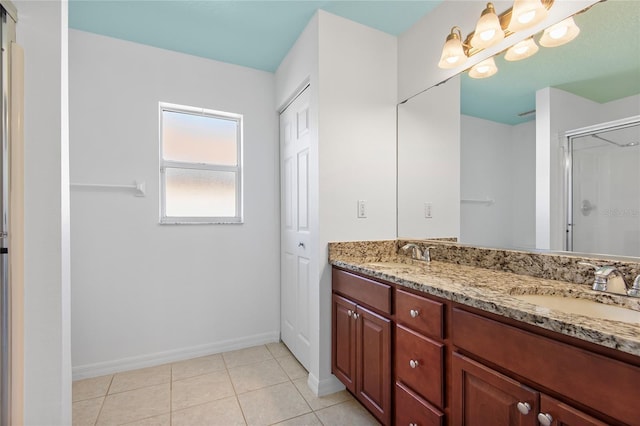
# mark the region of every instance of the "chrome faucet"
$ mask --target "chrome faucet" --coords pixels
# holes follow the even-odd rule
[[[640,297],[640,275],[637,277],[632,285],[627,284],[621,272],[617,270],[614,266],[607,265],[603,266],[599,266],[585,262],[579,262],[579,264],[592,267],[595,269],[595,277],[592,290],[606,292],[634,297]]]
[[[412,259],[423,260],[427,262],[431,261],[430,249],[435,248],[431,246],[425,248],[424,251],[417,244],[409,243],[400,248],[405,252],[411,249],[411,255]]]
[[[410,249],[411,249],[411,258],[413,259],[424,260],[422,249],[417,245],[413,243],[409,243],[400,248],[404,253]]]

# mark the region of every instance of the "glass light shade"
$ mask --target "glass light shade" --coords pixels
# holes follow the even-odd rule
[[[548,13],[547,9],[543,5],[540,0],[515,0],[512,10],[511,19],[508,28],[509,31],[514,32],[520,31],[524,29],[529,28],[539,23],[547,17]]]
[[[473,66],[469,71],[469,77],[478,79],[485,78],[489,77],[497,73],[498,69],[492,56],[491,57]]]
[[[508,49],[505,55],[505,60],[510,61],[516,61],[527,58],[534,55],[539,49],[532,37],[530,37],[517,43]]]
[[[556,47],[568,43],[578,36],[580,30],[573,19],[573,16],[566,19],[545,29],[539,43],[545,47]]]
[[[483,11],[479,20],[478,20],[474,34],[470,42],[473,47],[481,49],[489,47],[499,42],[504,39],[504,32],[500,25],[500,21],[495,11],[493,3],[488,3],[487,8]]]
[[[462,64],[466,61],[467,57],[464,51],[462,43],[460,29],[457,27],[453,27],[451,32],[447,37],[438,66],[444,69],[454,68]],[[455,32],[457,28],[458,33]]]

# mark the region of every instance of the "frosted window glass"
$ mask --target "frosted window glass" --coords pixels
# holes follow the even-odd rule
[[[238,122],[234,120],[208,116],[168,111],[163,111],[162,122],[163,159],[167,160],[185,162],[204,163],[235,166],[238,161],[237,156]]]
[[[231,217],[236,216],[236,173],[232,172],[201,170],[165,168],[166,188],[166,215],[170,217]]]

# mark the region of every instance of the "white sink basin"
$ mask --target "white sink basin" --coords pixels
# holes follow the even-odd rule
[[[618,321],[635,324],[640,324],[640,311],[633,310],[617,306],[605,304],[590,300],[556,295],[518,295],[514,298],[539,306],[542,309],[551,309],[565,313],[582,315],[584,316]]]

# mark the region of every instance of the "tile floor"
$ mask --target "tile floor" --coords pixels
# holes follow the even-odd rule
[[[152,425],[156,426],[243,425],[378,425],[377,421],[346,391],[319,398],[315,397],[306,385],[307,373],[282,343],[273,343],[174,363],[77,381],[73,383],[73,425]]]

